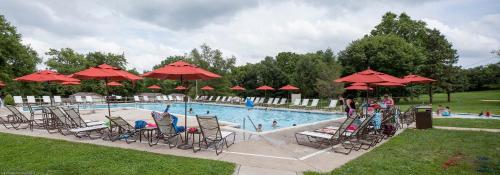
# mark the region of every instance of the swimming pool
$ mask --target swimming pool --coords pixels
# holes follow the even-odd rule
[[[250,131],[255,131],[255,129],[247,117],[249,115],[255,125],[262,124],[262,130],[266,131],[293,126],[293,124],[299,125],[340,118],[344,116],[340,114],[324,113],[307,112],[284,110],[272,109],[254,108],[250,110],[244,107],[195,103],[188,103],[188,109],[193,108],[193,113],[188,116],[201,115],[206,115],[207,111],[209,111],[211,115],[216,115],[219,120],[233,123],[241,125],[241,128]],[[150,104],[111,104],[111,108],[129,107],[163,112],[166,107],[166,104],[157,104],[154,103]],[[172,103],[169,112],[175,114],[184,114],[184,103]],[[107,108],[107,105],[94,105],[98,109]],[[278,122],[277,127],[273,128],[271,123],[275,120]],[[245,125],[243,128],[243,121],[246,117]]]

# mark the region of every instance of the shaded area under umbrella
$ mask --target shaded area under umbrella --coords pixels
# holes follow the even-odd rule
[[[179,61],[169,64],[142,75],[144,77],[155,78],[160,79],[179,80],[182,85],[185,81],[194,80],[205,80],[217,78],[220,78],[221,76],[203,69],[196,66],[188,63],[184,61]],[[185,106],[184,125],[187,130],[187,88],[185,88],[185,96],[184,98]],[[193,147],[188,144],[188,134],[189,133],[185,132],[185,140],[184,138],[185,143],[177,147],[183,149],[190,149]]]
[[[432,104],[432,82],[435,82],[436,80],[421,76],[412,74],[409,75],[405,76],[404,75],[403,79],[405,82],[405,84],[427,84],[428,82],[429,92],[429,103]],[[413,101],[413,97],[410,93],[410,95],[412,101]],[[410,92],[411,94],[412,93],[412,89],[410,89]]]
[[[109,96],[109,90],[108,81],[116,81],[129,80],[133,82],[142,79],[142,77],[137,76],[133,74],[118,68],[106,64],[102,64],[100,65],[95,67],[91,67],[82,71],[74,73],[71,77],[83,80],[103,80],[105,81],[106,91],[106,96]],[[109,101],[106,97],[106,100],[108,108],[108,114],[111,118],[110,105]]]
[[[274,91],[275,89],[269,86],[265,85],[261,86],[257,88],[255,89],[257,90],[266,92],[265,93],[265,97],[267,97],[267,91]]]

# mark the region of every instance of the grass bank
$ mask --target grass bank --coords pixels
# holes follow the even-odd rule
[[[146,152],[87,144],[75,143],[64,141],[16,135],[0,133],[0,174],[184,174],[202,175],[207,174],[232,174],[235,168],[234,164],[220,161],[190,158],[175,156],[157,154]]]

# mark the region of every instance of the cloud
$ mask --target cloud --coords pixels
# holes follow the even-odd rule
[[[260,61],[266,56],[273,56],[282,51],[289,51],[302,53],[331,48],[336,52],[342,50],[351,42],[370,32],[380,21],[382,15],[388,11],[397,13],[406,12],[414,19],[424,20],[432,27],[439,29],[454,45],[460,55],[459,65],[473,64],[479,60],[490,58],[494,59],[489,52],[495,48],[499,49],[500,11],[498,6],[493,5],[495,1],[487,0],[476,1],[470,0],[455,1],[451,0],[429,1],[330,1],[324,0],[314,1],[284,0],[272,1],[250,0],[246,1],[214,0],[162,1],[158,0],[144,1],[100,1],[96,0],[76,1],[30,1],[4,0],[0,3],[0,11],[23,35],[23,42],[29,44],[42,55],[50,48],[59,48],[70,47],[82,53],[93,51],[102,51],[125,54],[129,62],[128,67],[147,71],[167,56],[184,54],[204,43],[223,51],[226,56],[236,55],[238,64],[253,63]]]

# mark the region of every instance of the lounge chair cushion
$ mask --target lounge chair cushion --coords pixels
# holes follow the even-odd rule
[[[97,126],[92,126],[80,128],[71,129],[70,132],[74,132],[77,133],[81,132],[90,131],[102,129],[107,128],[107,126],[103,125],[95,125]]]
[[[328,139],[330,139],[334,136],[331,134],[324,133],[309,131],[302,131],[304,132],[300,132],[296,134],[311,136],[314,137]]]

